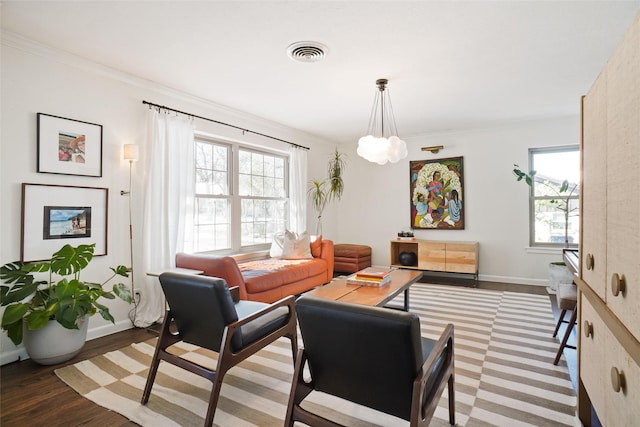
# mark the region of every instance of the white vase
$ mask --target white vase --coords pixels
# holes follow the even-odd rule
[[[573,282],[573,276],[571,272],[565,264],[549,263],[549,282],[548,293],[554,294],[557,292],[559,284],[563,283],[570,284]]]
[[[80,322],[79,329],[67,329],[54,320],[48,322],[43,328],[36,330],[28,330],[25,322],[23,327],[24,331],[23,342],[26,350],[30,358],[37,363],[43,365],[51,365],[61,363],[71,359],[77,355],[83,347],[85,343],[87,334],[89,319],[87,314]]]

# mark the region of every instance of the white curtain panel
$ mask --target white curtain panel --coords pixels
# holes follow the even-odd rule
[[[193,121],[190,117],[152,108],[148,113],[145,147],[144,184],[145,191],[142,230],[142,261],[136,279],[140,286],[141,297],[132,320],[136,327],[146,327],[162,319],[165,308],[164,297],[157,277],[151,275],[175,268],[175,253],[190,250],[193,216],[194,172],[194,140]]]
[[[307,174],[307,149],[294,146],[290,146],[290,181],[289,185],[290,191],[290,229],[298,233],[303,233],[306,229],[306,196]]]

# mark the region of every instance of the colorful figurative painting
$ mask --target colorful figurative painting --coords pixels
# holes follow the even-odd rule
[[[463,157],[452,157],[454,158],[414,161],[410,161],[411,227],[417,229],[464,229],[463,166]]]

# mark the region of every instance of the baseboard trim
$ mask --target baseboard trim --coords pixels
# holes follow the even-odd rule
[[[489,281],[503,283],[519,284],[526,285],[541,286],[545,287],[549,285],[549,281],[545,279],[538,279],[519,277],[498,276],[494,275],[487,275],[479,274],[479,280],[484,281]]]
[[[129,319],[119,321],[114,324],[110,324],[94,328],[89,329],[87,333],[87,341],[102,337],[133,328],[134,327],[132,323]],[[21,345],[12,350],[0,352],[0,366],[17,361],[25,360],[30,358],[23,345]]]

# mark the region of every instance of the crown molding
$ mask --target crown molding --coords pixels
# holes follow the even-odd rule
[[[41,57],[106,78],[144,89],[161,95],[180,100],[225,116],[225,121],[236,120],[246,127],[259,127],[268,129],[269,133],[289,135],[296,133],[296,138],[304,139],[305,141],[323,144],[334,143],[316,135],[310,134],[302,130],[294,128],[242,111],[234,109],[177,89],[152,81],[86,58],[45,44],[34,40],[15,32],[3,29],[0,38],[2,45],[16,49],[29,54]],[[149,99],[150,103],[155,100]]]

